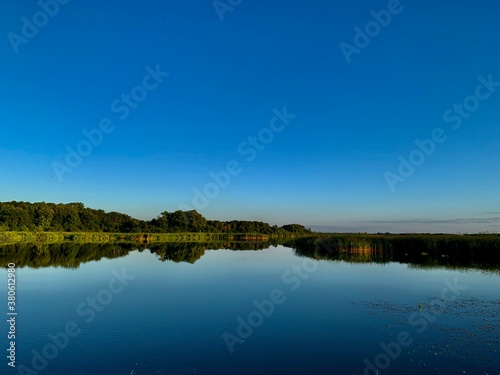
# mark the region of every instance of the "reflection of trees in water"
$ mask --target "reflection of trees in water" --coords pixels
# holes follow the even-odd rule
[[[173,243],[166,243],[154,244],[147,246],[151,252],[156,254],[161,261],[186,262],[193,264],[194,263],[203,256],[206,248],[203,244],[193,243],[180,243],[177,242]]]
[[[34,268],[54,266],[58,267],[77,268],[80,264],[101,259],[122,257],[134,250],[144,251],[146,249],[157,255],[159,260],[166,261],[194,263],[203,256],[206,250],[228,249],[237,251],[262,250],[280,244],[294,249],[297,255],[316,259],[342,261],[354,263],[381,263],[396,262],[406,264],[416,268],[451,268],[462,269],[469,268],[500,272],[500,236],[464,236],[396,235],[322,235],[313,237],[306,237],[284,242],[275,241],[271,242],[230,242],[200,243],[178,242],[142,244],[123,243],[87,244],[67,242],[50,244],[35,244],[21,243],[6,245],[0,248],[0,265],[5,268],[11,261],[19,267],[27,266]]]
[[[64,242],[48,244],[21,243],[11,244],[0,247],[0,265],[5,268],[8,263],[14,263],[19,267],[25,266],[35,268],[52,267],[78,268],[80,264],[105,258],[116,258],[125,256],[131,251],[136,250],[143,251],[147,249],[156,254],[161,261],[185,262],[193,263],[202,257],[207,249],[254,250],[259,250],[267,248],[273,244],[269,242],[207,243],[199,243],[179,242],[144,244],[121,243],[105,244]]]
[[[7,245],[0,247],[0,264],[3,268],[10,262],[14,263],[19,267],[28,266],[33,268],[50,267],[52,266],[70,268],[78,268],[80,264],[105,258],[115,258],[125,256],[132,250],[137,247],[130,244],[91,244],[73,243],[69,242],[67,243],[39,244],[21,243]]]
[[[227,242],[221,243],[191,243],[173,242],[171,243],[157,243],[148,245],[148,249],[153,253],[157,254],[161,261],[186,262],[193,264],[204,255],[205,251],[209,249],[214,250],[224,249],[248,251],[251,250],[260,250],[269,248],[273,243],[267,242],[241,242],[231,243]]]
[[[500,272],[500,236],[488,235],[465,235],[461,236],[443,235],[324,235],[317,237],[308,237],[286,242],[287,246],[294,248],[297,255],[317,259],[344,261],[355,263],[381,263],[396,262],[410,265],[415,268],[454,268],[459,269],[472,268]]]

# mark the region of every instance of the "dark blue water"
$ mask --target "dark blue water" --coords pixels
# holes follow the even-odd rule
[[[500,374],[500,275],[477,270],[417,269],[398,263],[380,264],[319,261],[296,256],[292,249],[279,246],[259,251],[240,251],[220,250],[208,251],[193,264],[158,260],[158,256],[147,251],[134,251],[125,257],[88,262],[76,269],[54,268],[18,268],[17,275],[16,369],[9,367],[5,355],[0,366],[2,374],[133,374],[137,375],[170,374],[362,374],[473,374]],[[2,282],[1,291],[6,304],[6,282]],[[2,334],[3,347],[8,348],[6,335]]]

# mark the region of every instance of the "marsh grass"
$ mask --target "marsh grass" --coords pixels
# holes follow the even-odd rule
[[[462,235],[440,234],[320,234],[290,241],[287,245],[294,248],[297,255],[322,260],[344,261],[351,263],[384,263],[395,262],[408,264],[413,268],[428,269],[444,267],[448,269],[461,270],[473,269],[490,270],[496,272],[500,269],[500,234],[474,234]]]
[[[32,232],[10,231],[0,232],[0,244],[17,243],[52,243],[65,242],[88,243],[115,243],[119,242],[142,243],[169,242],[209,242],[232,241],[268,241],[273,239],[286,238],[294,238],[297,236],[292,234],[286,236],[270,235],[255,233],[207,233],[203,232],[189,233],[116,233],[92,232]]]

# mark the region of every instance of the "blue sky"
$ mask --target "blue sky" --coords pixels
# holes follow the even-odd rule
[[[500,4],[496,1],[336,1],[219,1],[219,15],[212,1],[85,1],[45,2],[53,16],[45,16],[39,2],[3,2],[0,13],[2,82],[0,86],[2,137],[0,144],[0,166],[3,178],[0,201],[82,202],[87,206],[123,212],[139,218],[151,218],[165,210],[195,208],[208,218],[261,220],[280,225],[295,221],[321,230],[468,232],[500,230],[499,174],[500,120],[500,76],[499,21]],[[111,123],[100,141],[90,145],[82,132],[95,130],[106,117]],[[443,131],[441,139],[423,155],[414,141],[430,139],[437,128]],[[211,174],[225,171],[230,161],[238,171],[215,187]],[[404,177],[398,170],[401,158],[408,160],[412,154],[416,165]],[[68,149],[79,149],[85,155],[71,165],[67,163]],[[193,202],[197,191],[206,196],[203,204]],[[340,45],[357,49],[346,58]],[[284,123],[278,118],[270,125],[277,113],[289,113]],[[248,137],[256,137],[258,143],[253,145]],[[135,95],[127,102],[122,95]]]

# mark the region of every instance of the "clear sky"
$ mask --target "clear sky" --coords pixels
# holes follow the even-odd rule
[[[261,220],[280,225],[295,222],[323,230],[468,232],[500,230],[499,172],[500,152],[500,2],[494,0],[334,1],[192,0],[174,1],[43,1],[35,2],[4,1],[0,6],[1,138],[0,145],[1,201],[81,202],[90,207],[123,212],[148,220],[161,212],[195,208],[208,218]]]

